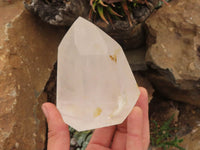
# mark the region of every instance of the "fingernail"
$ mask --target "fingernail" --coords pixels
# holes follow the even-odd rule
[[[48,111],[45,105],[43,103],[42,107],[41,107],[44,114],[47,119],[48,116]]]
[[[134,106],[133,111],[136,112],[141,111],[141,108],[138,106]]]

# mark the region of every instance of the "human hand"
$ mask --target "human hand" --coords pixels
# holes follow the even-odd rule
[[[122,124],[115,126],[106,127],[95,130],[91,139],[86,149],[87,150],[144,150],[148,150],[150,135],[149,130],[148,107],[148,96],[146,91],[144,88],[140,88],[141,93],[137,102],[135,106],[132,111],[127,118]],[[47,119],[49,131],[48,132],[48,143],[47,150],[70,150],[70,139],[68,127],[64,122],[60,114],[55,105],[49,103],[45,103],[42,105],[42,109]]]

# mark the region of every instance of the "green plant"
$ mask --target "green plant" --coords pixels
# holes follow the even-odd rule
[[[179,138],[175,135],[174,139],[172,135],[172,134],[176,129],[177,131],[177,127],[172,127],[171,125],[174,118],[174,115],[173,115],[168,119],[170,120],[165,121],[162,126],[159,127],[158,123],[154,120],[153,119],[153,123],[154,125],[152,129],[151,127],[151,142],[152,146],[159,147],[165,150],[170,149],[168,148],[174,147],[178,148],[180,150],[186,150],[182,147],[178,145],[184,140],[182,139],[177,139]]]
[[[110,4],[108,4],[104,2],[101,0],[90,0],[90,4],[92,8],[90,11],[89,19],[90,18],[91,18],[93,13],[95,13],[100,16],[101,19],[108,24],[110,23],[108,22],[112,22],[112,18],[116,19],[123,18],[126,16],[127,16],[128,20],[130,25],[132,25],[132,18],[131,20],[130,9],[131,11],[132,7],[136,7],[140,0],[131,0],[133,1],[125,0],[120,1],[122,2],[117,2]],[[109,21],[107,19],[108,17]]]
[[[71,127],[69,127],[70,135],[71,138],[75,138],[75,139],[77,143],[76,148],[77,146],[76,150],[85,150],[91,138],[93,132],[92,130],[80,132],[77,131]]]
[[[151,4],[146,0],[120,0],[122,1],[117,0],[116,2],[110,3],[103,2],[103,0],[90,0],[91,9],[89,14],[89,18],[91,19],[93,15],[93,13],[96,13],[102,20],[108,24],[109,24],[110,21],[112,24],[112,19],[124,19],[127,17],[128,20],[130,25],[132,26],[132,24],[134,21],[133,17],[130,16],[132,16],[131,13],[133,9],[140,6],[141,5],[145,5],[148,7],[150,6],[151,8]],[[170,0],[160,0],[159,6],[163,5],[162,4],[162,3],[169,4],[166,2]]]

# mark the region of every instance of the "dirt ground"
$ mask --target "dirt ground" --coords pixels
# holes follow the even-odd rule
[[[178,136],[182,136],[191,132],[196,125],[200,124],[200,110],[198,107],[188,104],[178,102],[170,100],[163,100],[163,98],[159,96],[157,96],[150,102],[149,106],[149,110],[150,122],[151,127],[153,126],[153,122],[151,121],[155,120],[160,125],[161,125],[166,121],[174,114],[174,119],[172,123],[172,126],[174,126],[178,128],[179,129],[175,131]]]

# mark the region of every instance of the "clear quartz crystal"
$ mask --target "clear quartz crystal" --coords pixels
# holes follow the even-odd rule
[[[90,22],[80,17],[79,17],[67,32],[59,46],[58,51],[58,61],[57,84],[57,106],[65,122],[77,130],[80,131],[99,128],[118,124],[122,123],[126,118],[135,104],[140,94],[138,87],[123,51],[119,44],[99,28]]]

